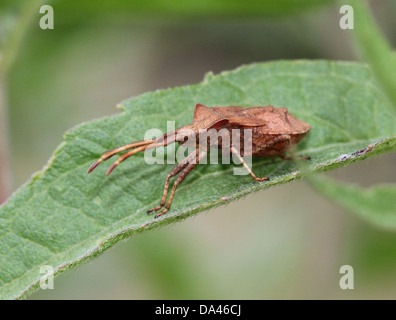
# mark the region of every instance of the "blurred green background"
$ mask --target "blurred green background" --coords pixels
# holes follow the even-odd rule
[[[35,171],[40,170],[60,143],[64,132],[79,123],[119,112],[115,106],[122,100],[148,91],[199,82],[207,71],[218,72],[235,68],[246,63],[283,59],[315,59],[358,60],[348,33],[339,27],[339,5],[311,5],[314,1],[279,1],[247,2],[204,1],[195,9],[196,1],[175,1],[171,6],[160,0],[152,2],[148,8],[144,1],[84,2],[66,0],[50,2],[55,12],[55,30],[41,30],[37,24],[41,16],[37,11],[19,50],[14,64],[7,77],[8,130],[13,190],[25,182]],[[54,290],[40,290],[31,295],[31,299],[306,299],[396,298],[396,233],[374,227],[319,196],[304,182],[296,182],[251,195],[230,205],[217,208],[177,224],[141,234],[120,243],[96,259],[56,278]],[[396,182],[395,153],[372,158],[329,174],[335,178],[368,186],[377,183]],[[384,33],[392,44],[396,46],[396,0],[371,1],[373,12]],[[5,34],[8,26],[15,27],[13,17],[19,14],[21,1],[0,5],[0,36]],[[339,288],[340,266],[350,264],[355,270],[355,289],[344,291]]]

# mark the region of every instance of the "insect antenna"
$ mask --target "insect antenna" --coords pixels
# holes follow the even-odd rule
[[[115,163],[113,163],[106,173],[108,176],[118,165],[120,163],[129,157],[139,152],[167,145],[175,142],[176,138],[176,131],[172,132],[168,133],[155,139],[136,142],[111,150],[105,153],[89,168],[88,173],[92,172],[100,163],[108,159],[116,154],[125,150],[134,149],[119,157]]]
[[[125,145],[109,151],[103,154],[96,162],[92,164],[88,171],[88,173],[92,172],[100,163],[110,158],[116,154],[125,150],[131,149],[137,147],[139,147],[143,145],[147,145],[154,142],[156,140],[143,140],[145,141],[140,141]]]
[[[162,142],[161,143],[151,144],[139,147],[126,153],[118,158],[117,161],[112,164],[106,173],[106,175],[108,175],[122,162],[131,156],[139,152],[144,151],[147,149],[151,149],[159,147],[164,145]]]

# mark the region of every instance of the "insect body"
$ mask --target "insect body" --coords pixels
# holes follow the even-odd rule
[[[181,183],[196,165],[205,158],[210,147],[217,147],[229,153],[236,155],[252,177],[258,181],[266,181],[268,177],[258,178],[244,160],[243,156],[254,156],[258,157],[279,156],[287,160],[286,152],[292,153],[292,146],[300,141],[311,128],[310,125],[296,118],[288,112],[286,108],[275,108],[271,106],[246,108],[234,106],[226,107],[214,107],[210,108],[197,103],[195,110],[192,124],[184,126],[155,139],[136,142],[114,149],[105,153],[89,168],[88,173],[93,170],[103,161],[122,151],[130,150],[121,156],[109,169],[106,174],[110,174],[117,165],[129,157],[139,152],[164,146],[177,142],[184,145],[197,147],[196,149],[174,167],[165,180],[164,192],[159,206],[148,210],[148,214],[166,207],[154,217],[157,218],[169,211],[177,186]],[[220,132],[228,133],[228,139],[215,135],[215,139],[212,139],[213,135],[206,132]],[[168,201],[166,201],[171,177],[177,176],[172,188]],[[246,129],[251,130],[247,141],[245,135]],[[201,138],[205,132],[205,139]],[[234,144],[236,140],[238,147]]]

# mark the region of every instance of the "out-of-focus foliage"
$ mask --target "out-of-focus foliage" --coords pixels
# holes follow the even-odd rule
[[[178,18],[183,20],[193,18],[214,19],[236,17],[275,17],[281,15],[301,12],[308,9],[322,6],[334,2],[333,0],[264,0],[260,1],[252,0],[241,1],[237,0],[205,0],[201,1],[187,0],[178,0],[174,1],[162,0],[154,0],[150,1],[140,0],[131,1],[123,0],[108,1],[104,0],[95,1],[95,5],[88,1],[76,2],[69,4],[67,0],[54,2],[54,6],[61,14],[60,19],[64,21],[70,21],[70,16],[77,20],[82,21],[106,17],[110,17],[116,14],[119,18],[121,14],[126,19],[133,19],[137,17],[154,17],[163,19],[172,18]]]
[[[385,228],[390,229],[396,229],[396,185],[377,185],[367,189],[354,185],[345,183],[340,183],[329,178],[319,177],[311,177],[310,180],[314,187],[321,193],[336,203],[359,215],[368,221]]]

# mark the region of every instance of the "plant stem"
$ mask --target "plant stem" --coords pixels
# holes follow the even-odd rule
[[[382,34],[378,26],[375,22],[370,11],[367,1],[363,0],[349,0],[347,1],[340,1],[339,3],[352,5],[354,12],[354,29],[352,33],[356,41],[357,48],[364,59],[370,64],[373,71],[384,91],[386,93],[393,104],[395,111],[396,109],[396,55],[391,46]]]
[[[19,50],[18,50],[30,26],[34,16],[37,15],[39,18],[39,11],[38,9],[43,0],[29,0],[21,9],[19,16],[12,29],[9,33],[5,35],[6,41],[2,49],[2,52],[0,60],[0,75],[4,78],[12,66],[17,56]]]
[[[12,183],[10,161],[8,135],[8,125],[6,99],[6,83],[7,75],[13,64],[17,56],[20,47],[27,32],[33,18],[38,12],[39,5],[42,3],[42,0],[32,0],[27,2],[22,8],[14,27],[6,36],[6,40],[0,54],[0,204],[4,202],[7,199],[11,192]]]
[[[11,192],[12,183],[9,157],[7,121],[7,115],[5,103],[6,98],[5,97],[4,82],[2,77],[0,77],[0,204],[4,202],[7,199]]]

